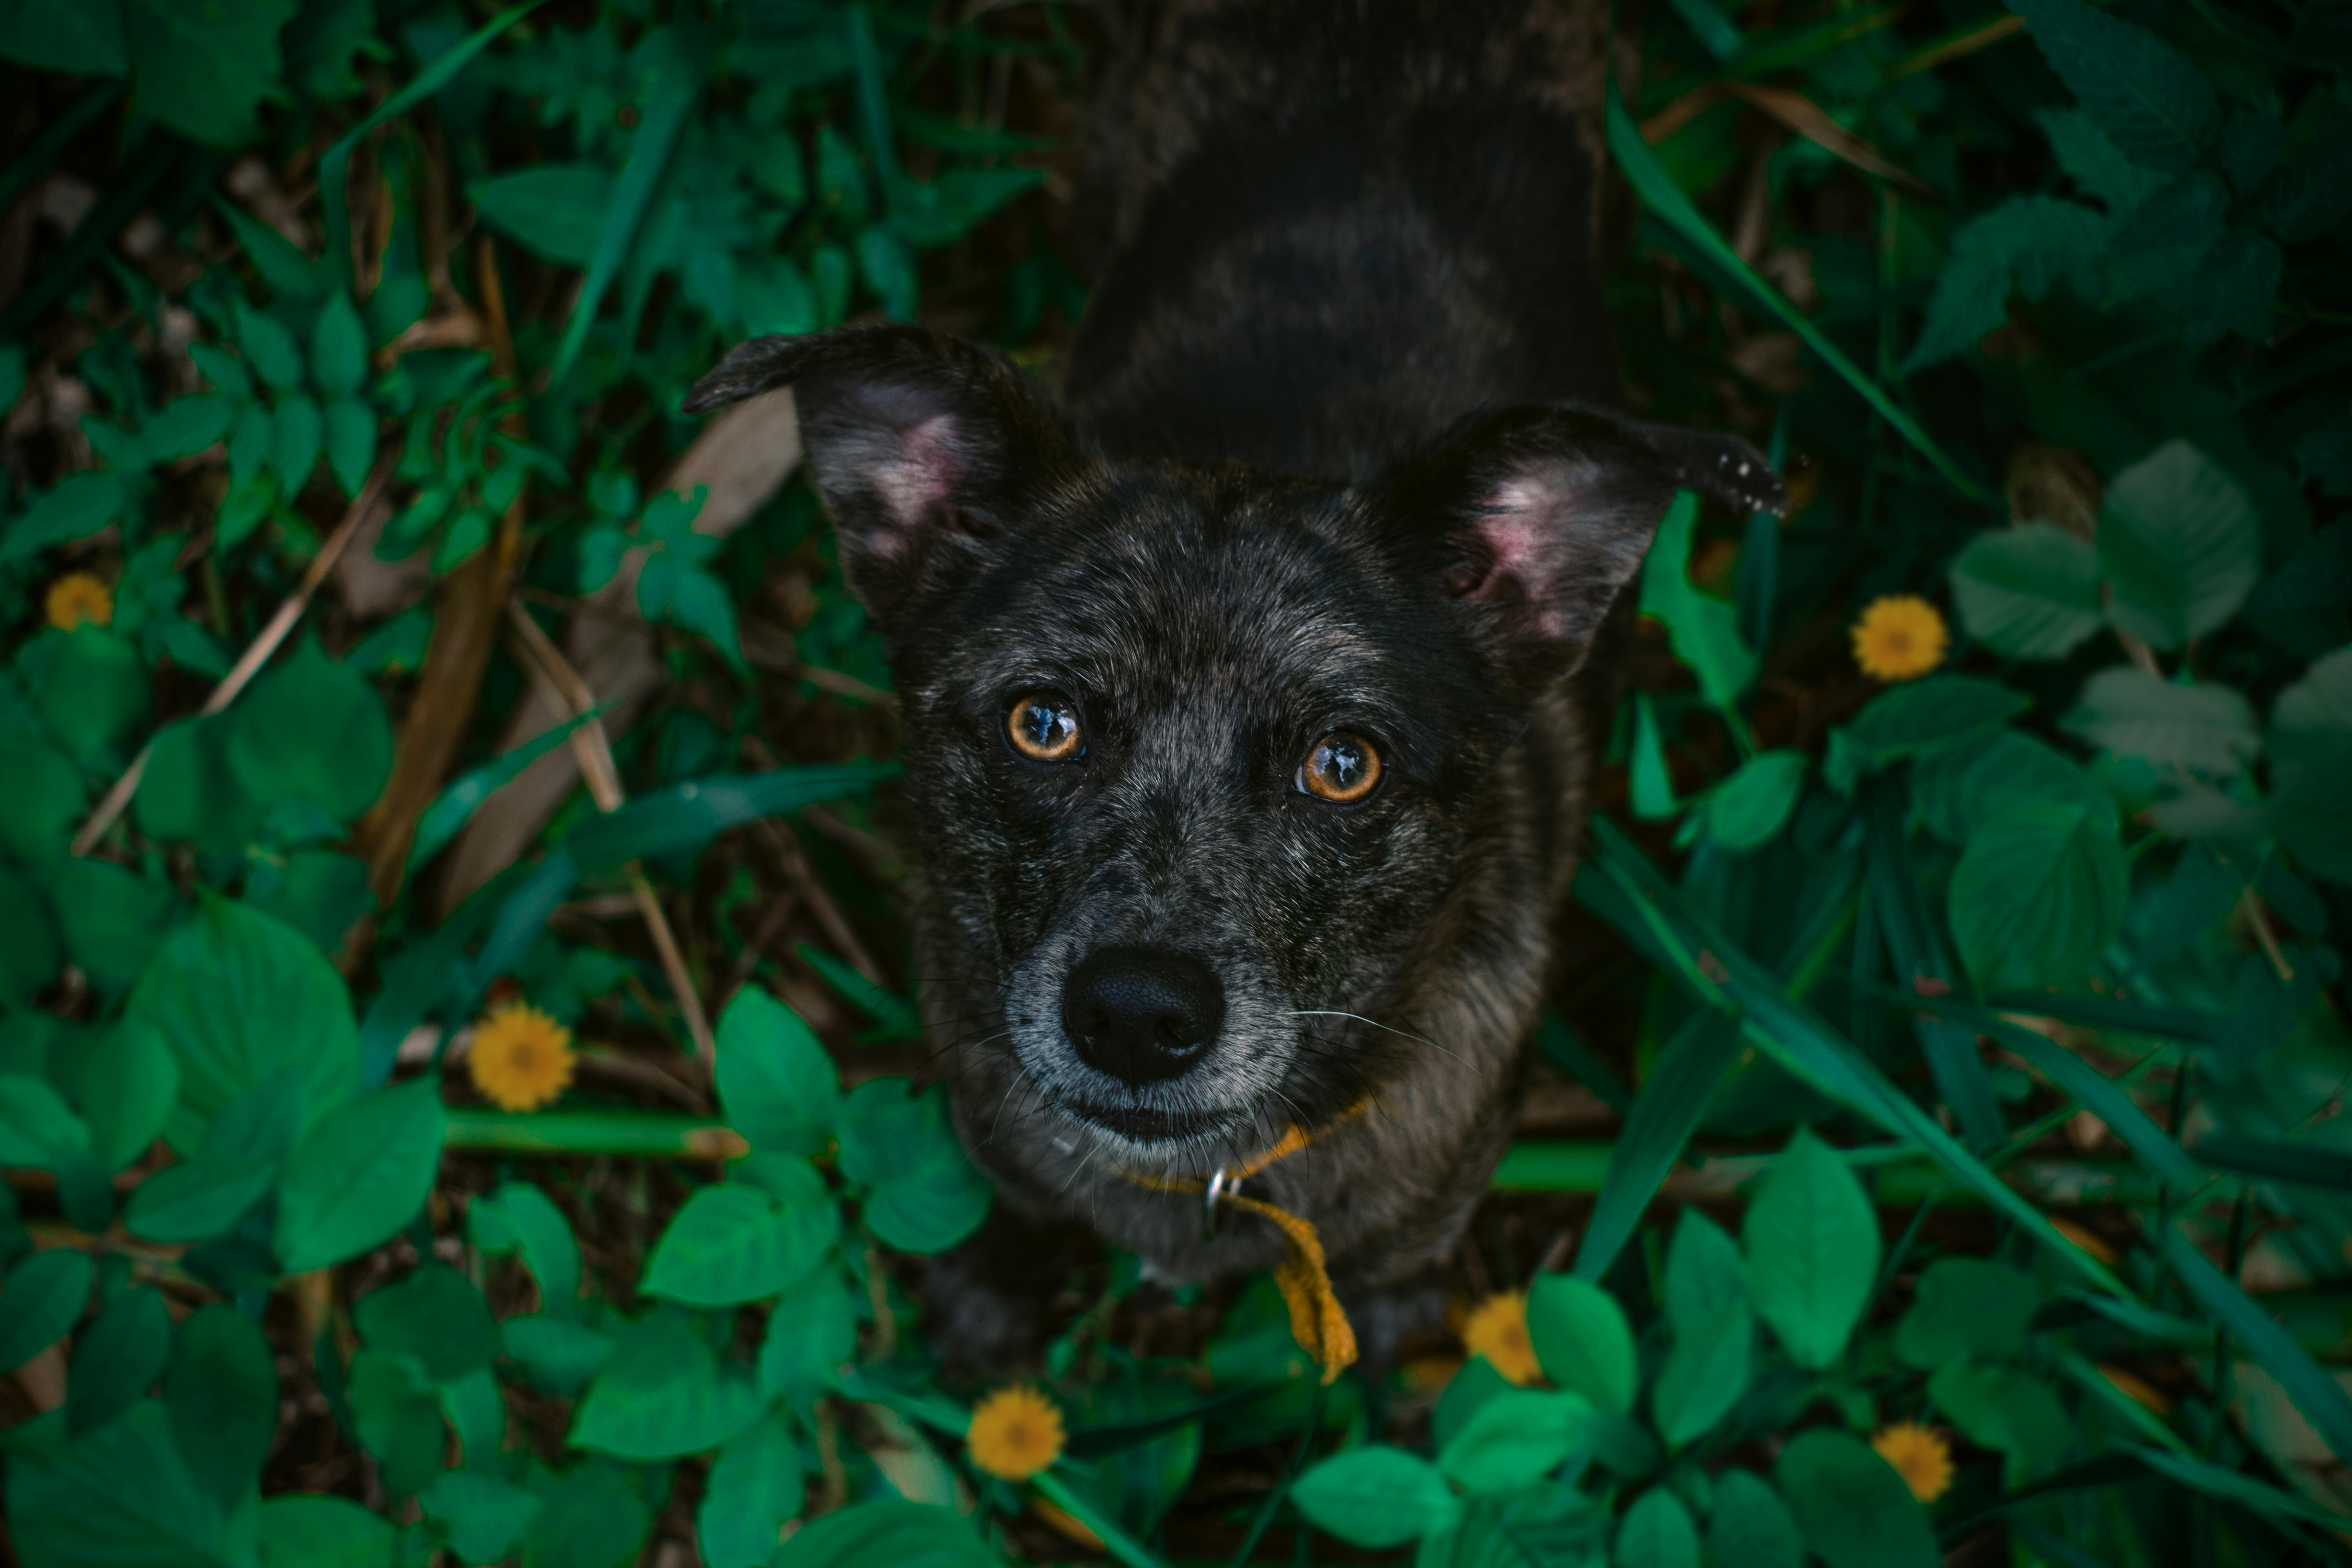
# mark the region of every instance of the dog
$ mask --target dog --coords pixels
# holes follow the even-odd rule
[[[1097,101],[1082,195],[1102,253],[1057,402],[992,350],[911,325],[870,325],[743,343],[693,391],[691,413],[790,384],[848,583],[886,642],[901,700],[918,863],[917,938],[930,1035],[951,1058],[955,1125],[1001,1194],[996,1215],[931,1297],[948,1350],[984,1363],[1013,1354],[1060,1278],[1014,1233],[1076,1223],[1140,1256],[1152,1278],[1206,1283],[1285,1260],[1282,1227],[1244,1214],[1207,1226],[1202,1186],[1294,1142],[1246,1187],[1316,1229],[1339,1295],[1361,1319],[1452,1248],[1504,1150],[1585,813],[1613,640],[1648,542],[1678,487],[1746,512],[1786,507],[1780,483],[1744,440],[1645,422],[1622,411],[1601,277],[1605,6],[1594,0],[1169,0],[1118,18]]]

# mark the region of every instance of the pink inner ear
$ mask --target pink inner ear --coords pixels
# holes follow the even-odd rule
[[[1559,568],[1559,535],[1566,505],[1565,497],[1551,485],[1521,477],[1500,484],[1474,514],[1473,531],[1486,558],[1484,575],[1474,577],[1475,566],[1449,584],[1457,597],[1490,601],[1541,600]]]
[[[874,468],[875,492],[893,525],[872,542],[876,553],[894,558],[908,552],[918,531],[928,526],[953,525],[953,494],[966,469],[952,416],[942,414],[895,434],[895,450]]]

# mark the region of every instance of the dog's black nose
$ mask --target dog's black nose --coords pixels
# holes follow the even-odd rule
[[[1177,1076],[1188,1069],[1217,1035],[1225,1015],[1223,989],[1216,974],[1197,958],[1164,950],[1127,947],[1099,950],[1088,955],[1069,975],[1064,992],[1064,1026],[1083,1060],[1136,1086]]]

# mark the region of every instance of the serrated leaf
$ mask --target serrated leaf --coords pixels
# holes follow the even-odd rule
[[[1980,990],[2032,989],[2078,979],[2120,931],[2128,897],[2128,868],[2109,813],[2073,804],[2018,805],[1972,835],[1951,878],[1948,918],[1959,956]]]
[[[276,317],[238,301],[233,313],[238,345],[261,379],[268,386],[283,393],[299,387],[303,377],[302,355],[294,337]]]
[[[140,430],[140,440],[150,461],[160,463],[169,462],[200,452],[226,437],[236,412],[227,398],[200,394],[175,399],[162,409]]]
[[[1742,1224],[1741,1241],[1751,1302],[1798,1364],[1819,1371],[1835,1363],[1868,1302],[1881,1251],[1875,1213],[1843,1158],[1801,1126],[1759,1184]]]
[[[1921,332],[1903,367],[1907,374],[1966,351],[2007,321],[2007,302],[2013,293],[2041,300],[2061,280],[2087,301],[2099,294],[2099,259],[2106,250],[2111,219],[2077,204],[2048,196],[2020,196],[1974,218],[1954,236],[1950,258],[1938,274]]]
[[[296,10],[296,0],[122,0],[134,107],[195,141],[217,147],[234,147],[254,134],[256,106],[277,87],[281,64],[277,34]]]
[[[2281,692],[2273,708],[2269,742],[2273,752],[2276,827],[2281,840],[2306,872],[2341,883],[2352,882],[2352,805],[2343,783],[2352,773],[2352,648],[2344,648],[2315,660],[2301,679]]]
[[[2258,512],[2244,489],[2226,471],[2189,443],[2176,438],[2116,476],[2107,489],[2099,519],[2098,551],[2101,568],[2115,592],[2113,614],[2117,625],[2158,647],[2175,649],[2223,626],[2257,585],[2261,575],[2262,531]]]
[[[2243,696],[2228,687],[2210,683],[2179,685],[2132,666],[2116,666],[2095,675],[2084,684],[2076,707],[2061,721],[2062,727],[2106,750],[2163,767],[2179,767],[2225,778],[2237,773],[2259,749],[2253,710]]]
[[[2016,731],[2001,731],[1981,743],[1941,749],[1918,759],[1913,769],[1914,805],[1929,829],[1948,845],[1963,847],[1979,829],[2018,806],[2037,804],[2079,805],[2113,826],[2116,814],[2114,796],[2084,769],[2040,739]]]
[[[2203,74],[2152,33],[2075,0],[2017,0],[2014,9],[2025,16],[2029,31],[2058,76],[2072,89],[2119,153],[2142,167],[2184,174],[2199,166],[2221,123],[2220,100]]]
[[[2061,659],[2105,626],[2106,613],[2100,595],[2098,558],[2095,546],[2065,530],[2046,522],[2028,521],[2011,528],[1979,533],[1950,569],[1955,601],[1969,635],[2008,658]]]

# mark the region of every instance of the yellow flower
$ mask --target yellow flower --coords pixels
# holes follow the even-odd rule
[[[967,1436],[969,1458],[982,1470],[1008,1481],[1024,1481],[1051,1466],[1061,1455],[1066,1439],[1061,1410],[1034,1387],[1013,1386],[991,1393],[973,1411]]]
[[[1466,1348],[1475,1355],[1482,1355],[1512,1384],[1525,1386],[1538,1382],[1542,1373],[1528,1334],[1526,1317],[1527,1293],[1521,1289],[1489,1296],[1474,1309],[1463,1327],[1462,1336]]]
[[[1871,1438],[1871,1447],[1899,1473],[1916,1499],[1924,1503],[1938,1499],[1950,1486],[1954,1471],[1948,1444],[1939,1434],[1916,1423],[1896,1423],[1882,1428]]]
[[[50,586],[44,604],[49,625],[68,632],[86,623],[102,626],[110,625],[113,615],[113,597],[110,588],[100,577],[86,572],[74,572],[59,578]]]
[[[542,1011],[519,1002],[496,1007],[477,1026],[467,1064],[474,1084],[491,1101],[506,1110],[532,1110],[555,1100],[572,1079],[575,1061],[570,1030]]]
[[[1912,679],[1934,670],[1943,660],[1948,643],[1948,632],[1941,615],[1932,605],[1916,595],[1883,595],[1871,603],[1851,630],[1854,658],[1864,672],[1880,680],[1894,682]]]

